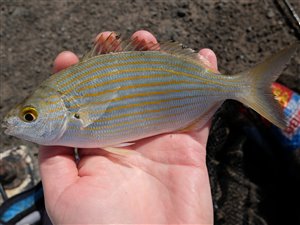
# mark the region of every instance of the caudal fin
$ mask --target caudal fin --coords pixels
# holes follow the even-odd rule
[[[237,74],[246,86],[242,90],[241,94],[237,96],[238,100],[249,106],[264,117],[275,125],[283,129],[287,126],[283,115],[283,111],[279,104],[276,101],[271,89],[271,83],[277,79],[287,63],[300,45],[300,43],[295,43],[287,48],[266,59],[264,62],[251,69],[241,73]]]

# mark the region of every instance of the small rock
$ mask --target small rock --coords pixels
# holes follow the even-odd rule
[[[267,14],[267,18],[271,18],[274,17],[275,14],[274,13],[272,10],[269,10]]]
[[[178,9],[177,12],[177,16],[180,17],[184,17],[186,15],[185,11],[181,10],[183,9]]]
[[[184,8],[188,8],[188,2],[181,2],[181,7]]]

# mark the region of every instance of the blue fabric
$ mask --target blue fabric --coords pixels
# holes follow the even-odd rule
[[[36,200],[42,197],[43,195],[43,189],[41,188],[36,192],[30,193],[32,194],[15,203],[10,206],[0,217],[2,221],[7,222],[13,218],[17,215],[33,206],[35,204]]]

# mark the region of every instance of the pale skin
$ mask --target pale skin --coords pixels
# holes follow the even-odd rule
[[[75,162],[73,149],[68,147],[54,146],[41,147],[39,154],[40,173],[42,178],[46,206],[49,216],[54,224],[142,224],[213,224],[213,213],[212,200],[206,162],[206,146],[209,129],[209,123],[199,131],[184,133],[165,134],[137,141],[135,145],[128,147],[138,153],[116,158],[102,149],[79,149],[80,159],[79,163]],[[78,62],[78,58],[74,53],[66,51],[59,54],[54,62],[54,73]],[[199,53],[200,59],[212,70],[217,72],[217,60],[215,54],[210,49],[202,49]],[[131,38],[136,38],[144,45],[157,42],[154,36],[146,31],[137,31]],[[107,37],[111,32],[104,32],[102,37]]]

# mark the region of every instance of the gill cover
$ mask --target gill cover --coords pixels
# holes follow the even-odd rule
[[[45,145],[52,145],[56,144],[57,140],[61,137],[65,130],[65,119],[67,111],[63,101],[60,93],[50,86],[44,84],[37,89],[32,95],[27,98],[20,104],[11,110],[8,114],[5,119],[6,133],[10,135],[15,136],[38,144]]]

